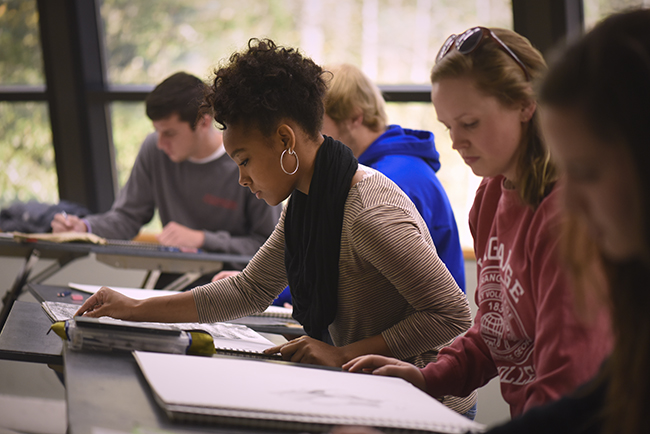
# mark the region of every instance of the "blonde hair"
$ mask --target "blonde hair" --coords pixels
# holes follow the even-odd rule
[[[446,78],[460,78],[465,77],[473,80],[478,89],[485,94],[494,97],[506,107],[512,107],[523,101],[536,101],[533,83],[545,74],[547,66],[540,52],[532,46],[526,38],[512,31],[505,29],[491,28],[492,32],[500,39],[516,54],[526,67],[530,76],[530,82],[521,67],[494,41],[482,41],[475,51],[466,56],[453,49],[433,67],[431,78],[432,84]],[[516,187],[523,202],[536,208],[550,191],[558,177],[557,171],[543,142],[539,125],[538,112],[536,111],[524,131],[518,151],[517,174],[517,182]]]
[[[363,118],[363,125],[376,132],[383,131],[386,127],[388,122],[385,107],[385,102],[380,90],[362,71],[353,65],[342,64],[326,68],[333,75],[328,84],[328,89],[325,99],[325,113],[337,123],[352,118],[360,108]]]

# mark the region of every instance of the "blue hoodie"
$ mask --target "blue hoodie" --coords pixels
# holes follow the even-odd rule
[[[360,163],[380,171],[398,185],[413,201],[428,227],[440,258],[446,265],[461,289],[465,292],[465,282],[464,261],[455,218],[447,195],[436,174],[440,167],[439,154],[435,147],[433,132],[405,129],[397,125],[390,125],[386,132],[376,139],[358,159]]]
[[[439,154],[435,147],[433,132],[405,129],[397,125],[390,125],[384,134],[377,138],[358,159],[359,163],[373,168],[384,174],[399,186],[412,200],[427,225],[439,256],[448,269],[463,292],[465,292],[465,280],[464,261],[455,218],[446,193],[436,175],[440,167]],[[288,286],[272,304],[282,306],[285,302],[292,303]]]

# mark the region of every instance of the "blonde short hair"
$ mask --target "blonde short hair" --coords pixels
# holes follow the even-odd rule
[[[362,71],[353,65],[343,64],[326,68],[332,75],[325,98],[325,113],[337,123],[352,118],[360,109],[363,116],[363,125],[376,132],[385,130],[388,122],[385,107],[385,102],[380,90]]]

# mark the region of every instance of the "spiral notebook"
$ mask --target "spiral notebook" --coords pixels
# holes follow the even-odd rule
[[[449,433],[482,432],[485,427],[458,414],[404,380],[397,378],[351,373],[338,370],[314,368],[290,364],[238,358],[211,358],[135,351],[134,356],[158,403],[173,421],[268,428],[291,431],[327,432],[335,425],[357,425],[372,426],[393,432],[423,432]]]

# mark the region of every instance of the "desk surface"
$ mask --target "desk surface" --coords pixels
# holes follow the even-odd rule
[[[45,241],[25,242],[19,242],[9,238],[0,238],[0,256],[9,256],[26,257],[32,250],[36,249],[41,253],[41,257],[67,261],[93,253],[97,255],[98,260],[117,267],[125,268],[158,269],[164,272],[181,273],[192,270],[204,274],[221,269],[223,263],[247,264],[252,257],[248,256],[221,253],[205,252],[196,253],[168,251],[163,251],[145,247],[114,245],[100,245],[85,243],[57,243]]]
[[[62,361],[61,351],[62,347],[62,339],[54,333],[47,334],[52,322],[42,308],[40,303],[16,301],[0,334],[0,359],[23,361],[41,363],[55,364],[60,365]]]
[[[92,295],[87,292],[82,291],[72,288],[62,286],[46,285],[31,283],[26,286],[26,287],[31,294],[36,298],[39,303],[45,301],[51,301],[78,304],[80,307],[86,299]],[[82,295],[83,300],[76,302],[72,301],[71,295]],[[64,291],[70,291],[70,295],[62,297],[57,295]]]
[[[56,334],[52,333],[47,334],[52,322],[39,303],[32,302],[16,301],[0,334],[0,359],[12,360],[60,365],[62,361],[61,351],[62,347],[62,341]],[[289,338],[304,334],[303,330],[296,321],[277,318],[259,317],[245,317],[231,322],[243,324],[258,332],[279,334]],[[29,284],[28,288],[38,301],[53,301],[70,302],[70,296],[58,297],[57,293],[69,288],[56,286],[33,284]],[[72,289],[72,293],[78,293],[87,298],[89,294]],[[287,327],[287,322],[294,325]]]
[[[161,408],[156,404],[150,389],[131,354],[96,353],[72,351],[66,348],[64,352],[64,363],[68,417],[68,434],[102,434],[101,428],[106,429],[106,434],[118,431],[128,433],[134,432],[151,433],[161,431],[179,433],[247,433],[258,432],[273,433],[274,431],[251,430],[229,427],[191,425],[172,423]]]

